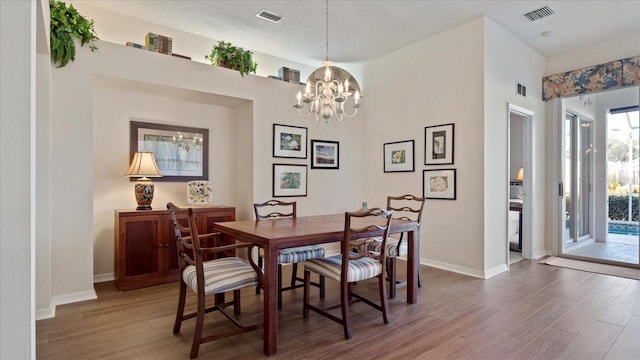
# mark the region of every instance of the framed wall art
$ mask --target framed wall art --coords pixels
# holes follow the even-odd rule
[[[334,141],[316,140],[311,140],[311,169],[339,169],[339,142]]]
[[[163,176],[158,178],[154,178],[154,182],[164,181],[169,182],[200,180],[208,180],[208,161],[209,129],[136,121],[130,121],[130,161],[135,152],[142,151],[153,152],[157,165]],[[137,180],[132,177],[132,181]]]
[[[384,172],[413,172],[415,163],[414,158],[414,140],[408,140],[407,141],[403,141],[388,143],[383,144],[384,167]]]
[[[273,197],[284,197],[307,196],[307,165],[287,164],[273,164]]]
[[[435,170],[423,170],[423,196],[427,199],[437,199],[456,200],[456,169],[437,169]]]
[[[273,124],[273,157],[290,158],[300,158],[307,159],[307,128],[303,127],[288,126],[279,124]]]
[[[454,164],[454,123],[448,124],[425,127],[425,156],[424,164],[427,165]]]

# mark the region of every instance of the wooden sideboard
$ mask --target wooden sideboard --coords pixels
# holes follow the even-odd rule
[[[115,279],[118,290],[127,290],[177,281],[179,277],[178,261],[175,237],[168,210],[115,210],[114,222],[114,244],[115,248],[114,259]],[[235,208],[227,206],[193,206],[199,233],[203,234],[213,232],[213,226],[214,222],[235,221]],[[225,236],[224,243],[232,243],[235,239]]]

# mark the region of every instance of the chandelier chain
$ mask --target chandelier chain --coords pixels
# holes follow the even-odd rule
[[[325,7],[325,61],[329,61],[328,53],[329,49],[329,31],[328,24],[329,20],[328,9],[328,0],[326,0]]]

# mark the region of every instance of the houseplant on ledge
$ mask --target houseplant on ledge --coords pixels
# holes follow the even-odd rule
[[[239,71],[242,77],[249,72],[256,72],[257,65],[252,58],[252,52],[233,45],[230,42],[220,41],[213,47],[211,53],[205,56],[206,59],[210,60],[211,64],[215,66],[219,66]]]
[[[97,48],[94,41],[99,39],[93,28],[94,24],[94,20],[88,20],[78,13],[76,9],[71,5],[67,8],[65,3],[57,0],[49,0],[50,14],[50,54],[52,62],[60,67],[64,67],[70,60],[74,61],[76,50],[74,40],[79,39],[81,47],[88,43],[91,51],[95,51]]]

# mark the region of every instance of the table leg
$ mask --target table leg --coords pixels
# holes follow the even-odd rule
[[[407,303],[413,304],[417,302],[417,298],[419,262],[419,227],[416,228],[408,233],[408,250],[407,273]]]
[[[278,306],[277,302],[278,294],[278,274],[277,257],[278,249],[267,244],[264,249],[264,299],[264,352],[267,356],[275,354],[277,350],[278,316]]]

